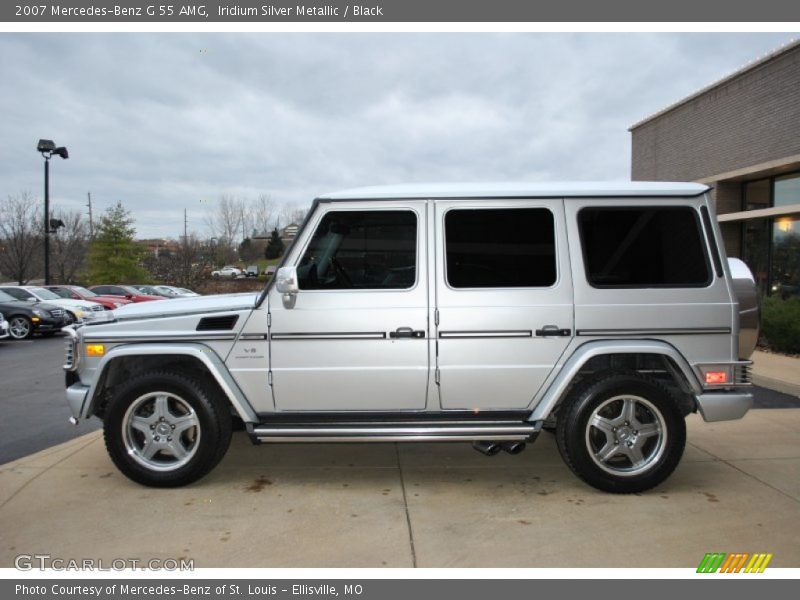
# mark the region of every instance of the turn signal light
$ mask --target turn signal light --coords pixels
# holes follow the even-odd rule
[[[727,372],[723,371],[710,371],[705,373],[705,384],[722,384],[727,383]]]
[[[103,344],[88,344],[86,347],[86,355],[90,357],[100,357],[104,356],[105,352],[105,348]]]

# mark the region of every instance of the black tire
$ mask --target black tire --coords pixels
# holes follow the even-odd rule
[[[560,408],[556,436],[558,447],[564,461],[577,476],[590,485],[603,491],[615,493],[636,493],[655,487],[667,479],[677,466],[682,456],[686,439],[685,421],[677,403],[667,388],[653,379],[634,372],[613,371],[590,379],[576,386]]]
[[[32,337],[34,329],[32,322],[28,317],[21,315],[13,315],[9,320],[9,336],[15,340],[24,340]]]
[[[231,440],[230,404],[203,380],[172,371],[147,371],[131,379],[114,390],[106,408],[104,420],[104,437],[108,453],[121,472],[133,481],[152,487],[177,487],[197,481],[211,471],[225,455]],[[195,423],[170,439],[169,447],[166,441],[170,425],[182,421]],[[157,417],[156,403],[161,396],[167,397],[166,419]],[[171,449],[178,445],[188,454],[180,461]],[[151,443],[162,448],[154,456],[146,458]],[[142,422],[154,421],[147,435],[141,431]],[[165,422],[166,433],[161,437],[156,437]],[[152,407],[152,414],[140,416],[147,413]],[[137,420],[137,427],[131,424]]]

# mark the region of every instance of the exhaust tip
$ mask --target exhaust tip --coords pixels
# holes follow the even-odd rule
[[[525,442],[505,442],[500,445],[502,449],[509,454],[516,455],[520,453],[525,450],[526,446]]]
[[[472,445],[474,449],[483,454],[487,456],[493,456],[497,454],[502,450],[501,445],[495,442],[485,441],[475,441]]]

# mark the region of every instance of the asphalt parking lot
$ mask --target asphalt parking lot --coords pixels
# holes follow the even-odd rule
[[[63,559],[192,558],[196,567],[696,567],[706,552],[773,552],[771,567],[800,566],[800,409],[755,409],[741,421],[707,424],[696,414],[688,417],[689,441],[682,463],[665,485],[644,494],[621,496],[602,493],[581,483],[562,463],[551,435],[544,434],[520,456],[484,457],[465,444],[402,444],[254,445],[239,431],[227,456],[209,476],[185,488],[158,490],[135,485],[120,474],[107,457],[100,432],[68,426],[62,401],[59,340],[35,340],[31,345],[0,348],[5,390],[17,390],[20,400],[4,394],[3,402],[14,406],[28,398],[31,410],[13,409],[16,421],[3,420],[4,432],[23,428],[45,408],[64,421],[65,435],[81,435],[55,446],[47,426],[37,431],[46,438],[45,449],[0,466],[0,567],[10,567],[18,554],[46,553]],[[39,366],[26,366],[26,356]],[[10,350],[24,356],[11,358]]]

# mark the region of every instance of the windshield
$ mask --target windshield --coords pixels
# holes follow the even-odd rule
[[[80,295],[86,297],[93,297],[98,295],[95,293],[85,288],[76,286],[76,287],[72,288]]]
[[[57,300],[62,299],[58,295],[51,291],[44,288],[40,288],[32,288],[30,291],[41,299],[44,300]]]
[[[18,300],[5,292],[1,290],[0,291],[0,302],[14,302]]]

